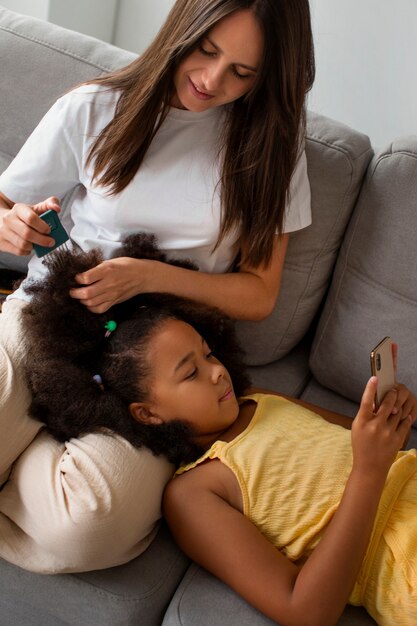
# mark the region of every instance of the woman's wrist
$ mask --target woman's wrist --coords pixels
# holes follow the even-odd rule
[[[146,259],[135,259],[133,265],[134,279],[138,289],[137,293],[147,293],[159,291],[163,291],[164,290],[157,287],[155,279],[157,275],[159,262],[157,261]]]

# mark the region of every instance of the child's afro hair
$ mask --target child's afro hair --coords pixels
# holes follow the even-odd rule
[[[182,424],[168,433],[165,441],[159,426],[155,434],[132,418],[128,409],[130,402],[142,400],[147,388],[137,381],[145,376],[149,365],[144,359],[138,364],[140,349],[132,351],[141,341],[145,342],[153,327],[167,319],[179,319],[192,325],[204,338],[217,357],[229,371],[237,395],[241,395],[249,384],[243,365],[243,354],[236,341],[232,321],[219,311],[193,301],[166,293],[151,293],[141,294],[114,306],[102,314],[92,313],[80,302],[69,295],[69,289],[81,286],[75,280],[76,275],[97,265],[104,260],[98,248],[88,252],[72,251],[62,246],[47,256],[44,261],[49,270],[47,276],[26,286],[26,290],[32,297],[31,302],[23,309],[22,321],[28,347],[25,371],[32,396],[30,414],[45,424],[48,431],[60,441],[105,429],[118,433],[136,446],[146,445],[157,454],[164,454],[173,462],[194,459],[199,451],[190,443],[192,433]],[[189,261],[169,261],[158,248],[154,236],[140,233],[126,238],[118,255],[160,261],[195,270],[195,266]],[[111,320],[117,321],[117,329],[107,338],[105,324]],[[104,384],[99,385],[93,377],[99,374]],[[184,439],[183,443],[175,441],[180,436]]]

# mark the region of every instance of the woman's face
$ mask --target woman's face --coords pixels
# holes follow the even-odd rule
[[[199,112],[232,102],[249,92],[254,84],[259,70],[263,52],[263,34],[251,10],[240,10],[222,19],[200,42],[196,49],[180,63],[174,76],[175,93],[171,103],[174,107]]]
[[[148,362],[151,367],[148,386],[149,392],[149,401],[144,403],[132,403],[130,407],[131,415],[140,421],[157,424],[174,420],[181,420],[191,425],[197,434],[203,437],[200,443],[204,443],[206,439],[214,439],[227,429],[237,418],[239,410],[230,376],[222,364],[217,360],[204,340],[192,326],[179,320],[165,321],[148,343]]]

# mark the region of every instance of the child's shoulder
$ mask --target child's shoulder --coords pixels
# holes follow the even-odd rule
[[[164,497],[164,507],[172,507],[183,506],[185,501],[192,502],[199,501],[206,494],[211,494],[220,497],[234,506],[240,503],[241,495],[238,482],[231,470],[227,467],[218,459],[210,459],[198,465],[189,471],[174,477],[168,484],[165,490]],[[198,500],[196,497],[198,493]]]

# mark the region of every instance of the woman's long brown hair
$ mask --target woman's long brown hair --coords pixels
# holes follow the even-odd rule
[[[245,96],[234,102],[228,109],[220,154],[222,155],[221,188],[222,223],[217,245],[231,229],[237,227],[240,233],[240,261],[255,266],[268,264],[271,258],[275,231],[281,232],[286,204],[289,200],[290,181],[302,146],[305,129],[305,95],[312,85],[315,73],[313,44],[308,0],[177,0],[160,32],[145,52],[128,66],[92,82],[121,92],[114,118],[103,130],[94,143],[89,154],[88,163],[94,162],[94,179],[114,194],[121,192],[131,181],[144,159],[152,140],[165,119],[173,92],[173,78],[177,66],[221,19],[238,10],[250,9],[258,20],[264,36],[264,55],[254,88]]]

